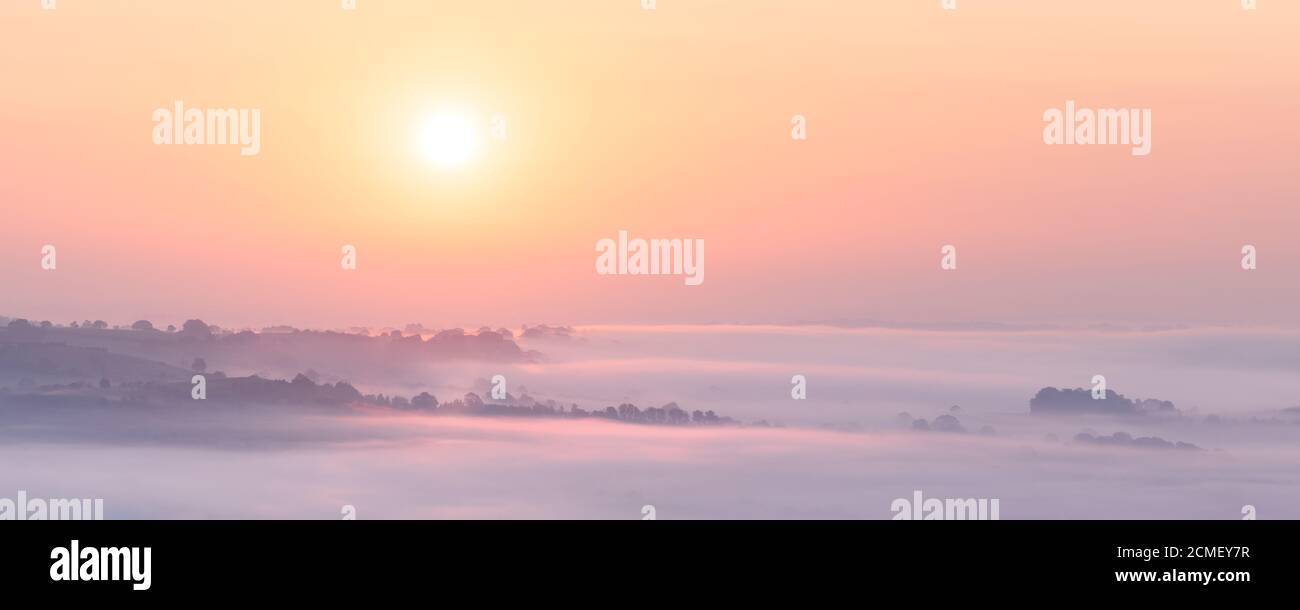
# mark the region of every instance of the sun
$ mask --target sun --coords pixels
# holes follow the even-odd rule
[[[461,115],[453,114],[439,114],[428,119],[424,125],[420,134],[420,148],[427,159],[440,167],[453,168],[462,166],[476,156],[478,148],[477,136],[471,122]]]

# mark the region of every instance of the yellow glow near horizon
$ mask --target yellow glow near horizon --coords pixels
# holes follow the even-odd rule
[[[427,159],[440,167],[449,169],[462,166],[476,156],[478,149],[477,135],[473,126],[464,116],[453,114],[439,114],[427,120],[422,129],[420,136],[420,148]]]

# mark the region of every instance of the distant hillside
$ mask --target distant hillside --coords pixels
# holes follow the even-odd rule
[[[473,391],[448,402],[441,402],[427,392],[408,398],[398,396],[364,395],[347,382],[317,384],[300,373],[291,381],[261,378],[257,376],[232,377],[216,374],[205,377],[205,399],[194,399],[191,381],[135,381],[118,384],[75,382],[64,385],[47,385],[13,389],[0,386],[0,408],[15,408],[17,414],[56,408],[153,406],[183,406],[221,412],[236,407],[323,407],[335,409],[362,407],[398,410],[433,415],[581,419],[600,419],[635,424],[673,426],[739,426],[742,422],[709,411],[687,411],[674,403],[642,409],[629,403],[588,410],[573,404],[566,406],[553,402],[509,397],[502,402],[486,401]],[[767,422],[754,422],[754,426],[768,426]]]
[[[395,372],[424,370],[431,364],[452,361],[476,361],[496,363],[525,363],[541,361],[541,353],[520,349],[509,332],[483,329],[471,334],[461,329],[444,330],[427,337],[397,332],[378,336],[285,328],[270,329],[266,332],[226,332],[197,320],[187,321],[181,329],[157,330],[144,320],[129,328],[109,328],[103,322],[88,322],[74,327],[15,320],[0,328],[0,344],[49,344],[96,349],[166,364],[187,371],[201,360],[205,371],[224,371],[233,375],[261,374],[288,377],[300,371],[313,370],[334,374],[335,378],[357,378],[376,379]],[[144,371],[136,379],[149,380],[158,378]],[[98,369],[76,367],[89,375]],[[41,364],[39,358],[27,365]]]
[[[118,382],[131,380],[170,381],[188,380],[191,373],[185,369],[134,356],[112,353],[102,348],[71,346],[60,343],[8,343],[0,336],[0,385],[16,385],[24,383],[41,384],[80,380],[96,382],[104,378]]]

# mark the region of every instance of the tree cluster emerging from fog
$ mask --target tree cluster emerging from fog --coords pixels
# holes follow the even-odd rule
[[[516,398],[510,395],[502,402],[485,401],[478,393],[470,392],[458,399],[440,404],[435,397],[425,392],[409,399],[401,397],[390,397],[382,394],[361,396],[362,402],[392,407],[454,415],[519,416],[526,417],[593,418],[630,423],[673,426],[713,425],[722,426],[742,425],[738,420],[716,414],[713,410],[686,411],[673,402],[657,407],[642,408],[630,403],[589,410],[580,407],[576,404],[564,405],[552,400],[536,401],[526,397]],[[764,421],[753,425],[767,425]]]
[[[1172,415],[1178,412],[1173,403],[1169,401],[1149,399],[1141,400],[1132,400],[1111,390],[1106,390],[1104,398],[1094,399],[1091,390],[1081,388],[1069,389],[1058,389],[1054,387],[1043,387],[1030,401],[1030,412],[1036,414],[1074,414],[1081,413],[1123,415],[1166,414]]]

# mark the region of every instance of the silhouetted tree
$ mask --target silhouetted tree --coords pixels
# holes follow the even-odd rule
[[[202,321],[197,319],[192,319],[184,322],[181,332],[184,335],[202,339],[206,339],[211,338],[212,332],[211,327]]]
[[[344,381],[339,381],[334,386],[334,395],[341,400],[346,401],[355,401],[361,399],[361,393],[350,384]]]
[[[422,393],[412,398],[411,403],[413,407],[424,409],[434,409],[438,407],[438,403],[437,398],[427,392],[422,392]]]
[[[666,411],[669,423],[676,425],[680,425],[689,423],[690,417],[685,411],[679,408],[673,403],[670,408],[666,408]]]
[[[932,430],[944,432],[964,432],[965,430],[956,417],[946,414],[935,418],[931,426]]]

